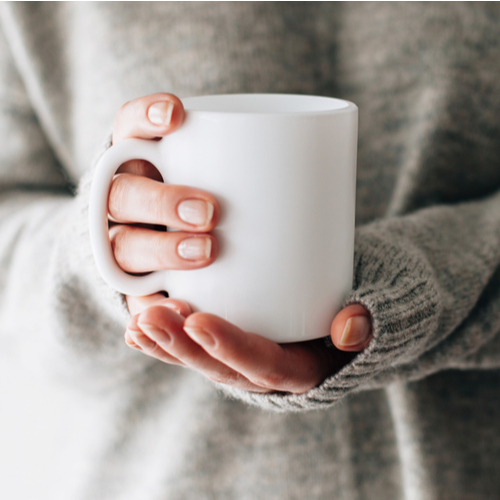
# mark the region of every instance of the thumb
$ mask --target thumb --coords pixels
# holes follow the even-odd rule
[[[333,343],[338,349],[343,351],[358,352],[363,350],[369,343],[373,335],[373,331],[369,312],[365,307],[359,304],[352,304],[341,310],[334,319],[331,326],[331,338]]]

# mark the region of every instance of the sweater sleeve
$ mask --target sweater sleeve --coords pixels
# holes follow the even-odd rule
[[[88,236],[88,201],[92,168],[77,183],[76,193],[47,131],[36,110],[32,108],[30,96],[11,56],[5,39],[0,31],[0,333],[3,345],[18,353],[29,363],[41,363],[61,379],[73,379],[82,384],[113,385],[151,361],[127,348],[122,340],[128,313],[122,297],[104,283],[95,268]]]
[[[224,388],[232,396],[262,407],[279,411],[296,411],[329,407],[349,393],[386,386],[395,381],[416,380],[445,369],[495,369],[500,367],[500,193],[481,200],[460,204],[427,208],[405,216],[383,219],[357,229],[355,249],[354,286],[344,305],[362,303],[371,313],[374,336],[368,347],[338,372],[307,393],[298,395],[278,393],[263,395]]]

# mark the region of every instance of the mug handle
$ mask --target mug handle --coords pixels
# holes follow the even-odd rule
[[[137,139],[127,139],[109,148],[98,161],[91,188],[89,206],[89,228],[91,245],[96,265],[104,281],[121,293],[134,296],[142,296],[154,293],[163,289],[165,271],[156,271],[144,276],[133,276],[123,271],[118,265],[114,257],[111,247],[108,230],[108,200],[111,183],[116,170],[125,162],[134,159],[143,159],[158,167],[162,165],[162,156],[160,146],[160,141],[152,141]]]

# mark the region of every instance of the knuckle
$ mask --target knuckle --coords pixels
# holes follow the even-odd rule
[[[158,189],[153,191],[152,191],[147,201],[147,210],[151,215],[157,222],[159,224],[168,222],[170,218],[169,216],[169,195],[167,190],[163,189]]]
[[[146,120],[146,111],[148,103],[148,96],[145,96],[127,101],[119,108],[115,116],[113,128],[113,142],[117,139],[122,140],[127,137],[132,137],[140,128],[140,123]]]
[[[123,174],[117,174],[114,178],[111,184],[108,199],[108,209],[109,213],[112,217],[119,218],[123,210],[126,205],[128,195],[127,176]]]

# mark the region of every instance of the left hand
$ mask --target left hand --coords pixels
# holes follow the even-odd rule
[[[335,347],[328,348],[322,339],[300,343],[278,344],[259,335],[242,331],[236,326],[215,315],[204,313],[193,314],[188,304],[179,300],[166,298],[159,293],[145,297],[127,297],[129,309],[133,315],[127,326],[125,340],[129,346],[164,362],[188,367],[201,373],[212,381],[248,391],[263,393],[276,392],[304,393],[318,385],[329,376],[335,373],[368,345],[372,337],[372,328],[369,313],[362,305],[354,304],[346,307],[337,314],[331,325],[331,338]]]

